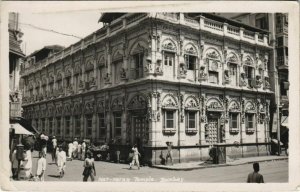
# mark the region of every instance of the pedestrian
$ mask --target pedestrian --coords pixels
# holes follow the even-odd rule
[[[172,142],[166,142],[167,146],[167,150],[166,161],[166,166],[168,162],[168,161],[169,157],[171,161],[171,165],[173,165],[173,161],[172,148]]]
[[[47,142],[49,138],[49,137],[44,134],[44,132],[42,132],[40,138],[42,148],[41,151],[44,152],[45,156],[47,155]]]
[[[32,176],[32,154],[31,150],[29,146],[26,146],[25,149],[24,159],[21,161],[20,170],[21,168],[20,174],[20,178],[26,179],[30,179]]]
[[[140,169],[139,158],[140,154],[138,150],[137,145],[135,144],[132,149],[133,153],[132,162],[128,165],[130,165],[129,169],[132,169],[132,167],[136,162],[138,169]]]
[[[53,162],[57,163],[57,158],[56,160],[57,156],[56,158],[57,146],[57,140],[55,136],[53,136],[52,143],[52,148],[53,146],[52,151],[52,164]]]
[[[68,145],[68,158],[70,158],[72,160],[73,149],[74,147],[72,142],[71,141]]]
[[[84,175],[83,180],[84,182],[88,182],[87,181],[90,176],[92,183],[95,179],[93,178],[96,176],[96,172],[94,164],[94,158],[92,158],[92,154],[93,153],[89,152],[85,155],[87,156],[84,161],[84,166],[83,177]]]
[[[66,152],[64,151],[63,150],[61,145],[59,148],[59,151],[57,155],[57,164],[60,177],[61,179],[64,176],[66,167]]]
[[[248,174],[247,183],[264,183],[264,180],[262,175],[258,173],[260,169],[259,167],[259,163],[255,162],[254,164],[253,162],[253,166],[254,172]]]
[[[78,150],[78,143],[77,138],[74,138],[73,145],[73,158],[76,159],[77,158]]]
[[[44,177],[46,168],[46,163],[45,154],[42,152],[39,153],[39,158],[37,162],[37,170],[36,175],[39,179],[40,181],[44,181]]]
[[[12,177],[15,181],[18,177],[18,166],[19,162],[18,161],[16,153],[17,155],[16,145],[11,156],[12,172]]]
[[[81,147],[82,151],[80,152],[82,152],[81,156],[81,160],[85,160],[86,149],[86,145],[85,141],[83,141]]]
[[[81,160],[81,152],[82,148],[81,150],[81,145],[82,144],[78,143],[77,152],[77,159],[80,160]]]

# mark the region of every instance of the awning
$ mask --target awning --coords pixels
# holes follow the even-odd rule
[[[21,117],[11,117],[10,120],[10,124],[19,124],[30,132],[34,134],[38,133],[39,135],[39,133],[36,128],[31,125],[30,122],[29,122],[25,119]]]
[[[20,123],[15,123],[13,124],[9,124],[11,125],[11,129],[14,129],[15,130],[15,134],[24,135],[32,135],[34,134],[30,132],[19,124]]]

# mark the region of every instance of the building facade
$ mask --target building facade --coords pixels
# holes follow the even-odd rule
[[[269,140],[270,102],[273,93],[270,89],[269,68],[269,54],[272,49],[268,43],[268,35],[263,31],[246,25],[241,27],[233,21],[229,23],[210,14],[160,13],[106,13],[101,16],[100,21],[105,23],[104,27],[71,46],[38,62],[29,65],[21,72],[24,80],[23,101],[24,117],[29,120],[40,130],[65,139],[76,137],[82,139],[86,138],[96,142],[108,142],[112,140],[118,145],[127,146],[136,143],[140,146],[148,163],[160,164],[160,157],[166,153],[166,142],[173,142],[173,161],[180,162],[195,160],[204,160],[209,158],[209,149],[216,145],[222,145],[227,157],[236,157],[264,155],[268,153]]]
[[[19,90],[20,72],[20,68],[23,63],[24,59],[25,56],[20,47],[22,41],[21,39],[23,35],[19,27],[19,13],[15,13],[11,12],[13,13],[9,13],[9,24],[8,28],[9,36],[9,81],[10,111],[10,117],[21,117],[21,97],[22,99],[20,88]]]
[[[281,128],[281,136],[284,143],[287,142],[286,133],[286,127],[288,127],[289,106],[289,80],[288,57],[288,13],[245,13],[243,14],[225,14],[224,16],[228,17],[261,29],[269,31],[271,36],[270,41],[274,49],[272,54],[271,54],[274,59],[269,59],[273,63],[275,74],[271,74],[273,77],[271,83],[270,81],[271,87],[275,94],[271,102],[273,106],[279,106],[271,108],[271,128],[273,133],[276,133],[279,129],[279,125]],[[274,139],[277,134],[273,134]]]

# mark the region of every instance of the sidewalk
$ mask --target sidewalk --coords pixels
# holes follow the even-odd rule
[[[255,157],[250,157],[235,159],[228,159],[227,157],[227,162],[224,164],[216,164],[208,163],[204,161],[193,162],[183,163],[179,163],[172,165],[152,165],[153,168],[163,169],[172,170],[180,170],[184,171],[197,169],[210,168],[228,166],[234,166],[256,162],[276,161],[279,160],[287,160],[288,158],[288,156],[259,156]]]

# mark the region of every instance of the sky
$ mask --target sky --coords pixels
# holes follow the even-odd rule
[[[90,10],[88,11],[72,11],[68,12],[48,13],[20,13],[19,15],[20,29],[24,34],[22,38],[23,41],[21,45],[23,52],[27,55],[48,45],[61,45],[66,47],[79,41],[80,39],[72,36],[82,37],[82,38],[92,33],[103,26],[98,21],[101,15],[100,11],[96,10]],[[52,30],[61,33],[71,35],[71,36],[64,35],[55,33],[56,32],[49,32]]]

